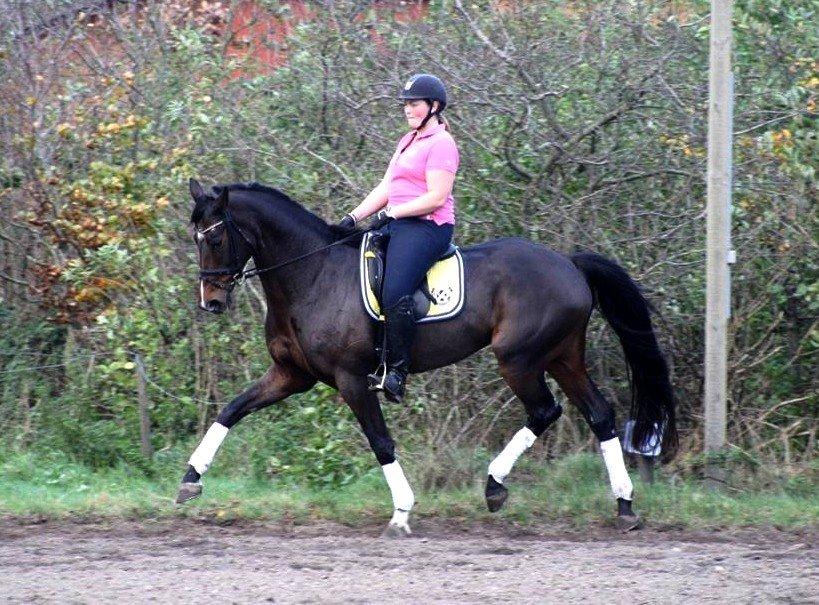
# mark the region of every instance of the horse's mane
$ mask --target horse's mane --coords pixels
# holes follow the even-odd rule
[[[223,185],[215,185],[211,188],[217,197],[225,188],[229,191],[242,191],[255,192],[267,194],[279,200],[292,204],[309,213],[309,212],[283,192],[273,187],[256,182],[250,182],[246,183],[235,183]]]
[[[327,222],[291,198],[283,192],[273,187],[256,182],[243,183],[219,184],[212,187],[212,194],[217,197],[226,189],[230,192],[236,191],[262,194],[271,205],[279,208],[283,206],[287,209],[286,213],[288,218],[317,233],[332,240],[340,239],[345,233]],[[204,216],[204,204],[197,204],[191,216],[191,222],[197,222]],[[351,245],[357,245],[357,242],[350,242]]]
[[[262,194],[270,206],[278,209],[285,208],[288,217],[309,228],[322,234],[331,234],[330,226],[321,218],[291,198],[283,192],[275,188],[255,182],[243,183],[219,184],[212,187],[213,195],[218,196],[226,189],[230,192],[245,192]]]

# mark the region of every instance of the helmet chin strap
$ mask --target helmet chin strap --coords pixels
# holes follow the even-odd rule
[[[433,113],[432,106],[431,102],[428,107],[428,112],[426,116],[415,130],[416,132],[420,132],[426,125],[432,116],[437,115],[437,111]]]
[[[411,138],[404,147],[400,150],[399,155],[403,153],[410,145],[415,139],[421,131],[426,125],[432,116],[437,116],[439,112],[433,112],[432,108],[432,104],[430,103],[427,115],[422,121],[418,127],[414,129],[413,134]]]

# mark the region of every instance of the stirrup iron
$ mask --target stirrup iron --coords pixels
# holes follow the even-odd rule
[[[368,388],[372,391],[384,391],[384,385],[388,371],[386,361],[382,361],[374,372],[368,375]]]

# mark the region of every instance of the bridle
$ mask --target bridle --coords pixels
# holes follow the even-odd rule
[[[228,243],[231,260],[231,266],[214,269],[199,269],[199,279],[215,288],[226,291],[229,295],[242,277],[244,264],[240,263],[237,241],[237,234],[241,236],[247,244],[251,245],[249,240],[233,221],[230,213],[226,209],[223,219],[202,230],[195,228],[197,244],[205,239],[205,235],[220,226],[224,225],[228,238]],[[230,276],[230,280],[226,282],[219,281],[213,278],[217,276],[226,276]]]
[[[215,288],[226,291],[228,296],[237,285],[249,278],[278,269],[348,241],[360,235],[364,230],[358,229],[350,234],[334,242],[296,257],[269,267],[244,270],[244,264],[240,264],[237,242],[237,233],[253,251],[253,246],[250,240],[234,222],[229,211],[225,210],[223,219],[202,230],[194,227],[197,242],[203,241],[206,234],[224,224],[228,237],[229,252],[231,257],[231,266],[214,269],[199,269],[199,279]],[[230,275],[230,279],[226,282],[217,281],[212,277]]]

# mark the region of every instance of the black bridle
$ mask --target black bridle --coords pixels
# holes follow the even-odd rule
[[[229,211],[225,211],[223,219],[202,230],[195,227],[198,244],[204,240],[206,234],[224,224],[228,240],[229,251],[232,264],[228,267],[213,269],[200,269],[199,276],[200,280],[218,289],[225,290],[229,295],[241,277],[243,265],[240,260],[237,241],[238,233],[249,246],[251,242],[234,223]],[[226,282],[215,280],[215,276],[230,276],[230,280]]]
[[[250,240],[234,222],[228,210],[224,214],[224,218],[203,230],[195,229],[198,241],[202,241],[206,233],[224,224],[228,239],[229,252],[231,256],[231,266],[225,268],[209,269],[200,269],[199,276],[200,280],[218,289],[223,290],[230,294],[238,284],[252,277],[281,268],[360,236],[363,230],[358,229],[346,236],[334,242],[278,264],[263,268],[243,269],[245,263],[240,262],[237,241],[237,233],[253,251],[253,246]],[[231,277],[227,282],[216,281],[213,277],[226,275]]]

